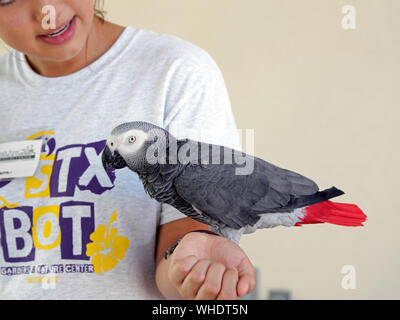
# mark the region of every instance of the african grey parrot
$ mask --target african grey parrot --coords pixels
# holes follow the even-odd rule
[[[188,139],[178,140],[166,130],[146,122],[136,121],[119,125],[111,132],[102,155],[103,168],[121,169],[126,166],[138,174],[147,193],[159,202],[171,205],[189,217],[208,225],[211,231],[237,242],[242,233],[250,233],[261,228],[269,228],[281,225],[286,226],[298,226],[304,224],[321,223],[325,222],[345,226],[361,226],[367,217],[356,205],[330,202],[328,199],[344,194],[334,186],[321,192],[315,182],[299,174],[276,166],[261,159],[227,147],[204,143]],[[251,170],[245,170],[248,163],[251,163]]]

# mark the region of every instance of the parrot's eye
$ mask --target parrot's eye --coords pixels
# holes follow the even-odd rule
[[[133,136],[132,135],[129,139],[130,144],[131,143],[134,143],[136,140],[137,139]]]
[[[110,144],[111,148],[113,146],[113,142],[111,142]]]

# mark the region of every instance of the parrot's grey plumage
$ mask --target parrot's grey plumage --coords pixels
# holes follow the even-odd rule
[[[341,212],[339,221],[335,215],[314,217],[303,209],[322,202],[334,204],[326,200],[344,193],[334,187],[320,192],[316,183],[300,174],[278,167],[261,159],[227,147],[208,144],[188,139],[178,140],[166,130],[148,123],[137,121],[123,124],[113,129],[102,155],[104,169],[112,168],[119,169],[126,166],[138,174],[147,193],[157,201],[171,205],[189,217],[209,225],[211,230],[238,242],[238,233],[232,232],[236,230],[240,233],[254,232],[257,228],[266,228],[281,225],[299,225],[303,223],[311,223],[328,222],[345,225],[350,222],[343,220],[344,207],[330,211]],[[245,163],[237,163],[237,159],[245,157],[246,161],[251,161],[253,165],[252,170],[246,174],[237,174],[237,170],[244,167]],[[365,215],[354,212],[358,220],[365,221]],[[360,221],[353,221],[353,225],[360,225]]]

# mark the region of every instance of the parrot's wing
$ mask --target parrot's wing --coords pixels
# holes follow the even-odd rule
[[[254,225],[260,218],[257,213],[278,212],[283,210],[295,199],[300,196],[315,194],[318,190],[318,186],[311,180],[291,171],[279,168],[261,159],[247,155],[249,161],[253,161],[254,167],[251,173],[244,175],[237,175],[236,169],[244,166],[233,163],[229,164],[189,164],[175,180],[174,185],[176,190],[184,200],[190,203],[198,210],[232,228],[238,229],[247,225]],[[241,156],[246,154],[229,148],[221,147],[229,150],[233,155]]]

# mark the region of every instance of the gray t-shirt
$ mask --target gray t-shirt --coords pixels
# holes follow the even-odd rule
[[[14,50],[0,57],[0,143],[42,138],[43,144],[39,165],[34,177],[0,180],[0,299],[155,299],[162,298],[155,284],[155,252],[157,227],[185,216],[169,205],[161,205],[146,194],[136,174],[126,169],[107,174],[102,167],[100,156],[108,135],[114,127],[123,122],[142,120],[164,127],[179,138],[190,138],[241,149],[240,142],[223,77],[217,65],[206,51],[177,37],[128,26],[111,48],[90,66],[70,75],[53,78],[40,76],[31,69],[23,54]]]

